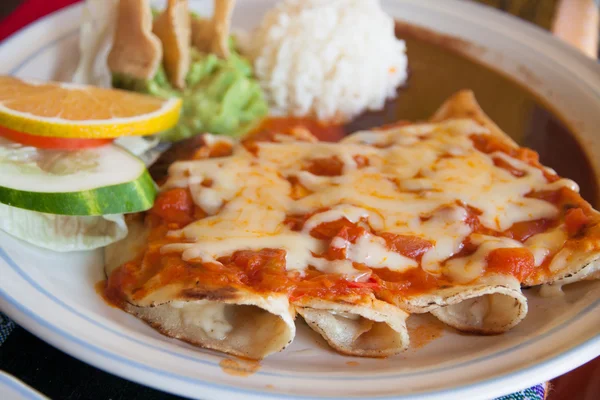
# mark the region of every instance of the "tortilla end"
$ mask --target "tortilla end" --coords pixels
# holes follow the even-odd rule
[[[388,357],[404,351],[409,347],[409,337],[405,322],[408,314],[395,306],[373,298],[369,298],[369,303],[360,304],[355,302],[339,299],[332,301],[311,298],[302,300],[295,304],[296,310],[313,330],[321,335],[333,349],[340,353],[353,356],[366,357]],[[344,315],[350,313],[351,319]]]
[[[528,306],[527,299],[521,294],[490,293],[469,298],[455,304],[450,304],[444,307],[437,308],[431,311],[434,316],[444,323],[460,331],[484,335],[493,335],[503,333],[511,329],[521,322],[526,317],[528,310]],[[472,312],[467,309],[472,308],[476,308],[478,302],[486,302],[486,306],[489,310],[487,315],[474,317]]]
[[[284,350],[293,340],[296,332],[293,317],[294,310],[290,306],[286,309],[273,303],[277,301],[283,302],[283,298],[275,299],[271,295],[268,301],[258,294],[240,292],[235,300],[214,301],[210,300],[199,300],[189,301],[182,299],[176,299],[183,306],[173,307],[172,301],[158,305],[141,307],[130,303],[125,304],[124,310],[142,320],[165,336],[174,338],[202,348],[218,351],[233,355],[256,360],[260,360],[269,355]],[[195,320],[193,312],[190,317],[183,314],[206,306],[213,307],[223,307],[222,315],[226,316],[231,328],[224,337],[214,337],[206,327],[206,322],[210,327],[212,322],[205,318],[214,318],[213,313],[209,313]]]
[[[453,95],[444,102],[431,118],[430,122],[439,123],[451,119],[458,119],[462,118],[471,119],[488,129],[490,133],[502,140],[508,144],[514,147],[518,146],[493,120],[488,117],[477,101],[474,92],[471,90],[463,89]]]
[[[476,284],[457,286],[439,290],[433,293],[395,299],[397,305],[411,313],[430,313],[444,323],[460,331],[484,334],[494,334],[507,331],[515,326],[526,317],[528,309],[527,298],[522,294],[519,281],[513,277],[500,274],[495,274],[484,277]]]

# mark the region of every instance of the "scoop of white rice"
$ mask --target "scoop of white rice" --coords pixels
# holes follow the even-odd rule
[[[260,25],[249,39],[246,51],[254,62],[255,72],[265,92],[271,107],[271,112],[276,115],[313,116],[326,121],[343,121],[348,120],[366,110],[381,110],[387,98],[395,97],[397,87],[406,81],[407,73],[407,60],[405,43],[394,36],[394,20],[382,10],[378,0],[286,0],[267,13]]]

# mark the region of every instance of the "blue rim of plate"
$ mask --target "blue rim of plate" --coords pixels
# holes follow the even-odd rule
[[[15,377],[1,370],[0,371],[0,394],[2,394],[1,390],[3,386],[10,388],[15,392],[19,393],[23,399],[34,400],[47,400],[47,398],[21,381]]]
[[[245,393],[270,397],[279,397],[284,396],[291,399],[309,399],[320,398],[317,396],[298,396],[251,389],[243,389],[230,385],[223,385],[184,376],[153,368],[110,352],[80,339],[70,334],[59,327],[43,319],[31,310],[23,306],[0,287],[0,296],[30,319],[68,340],[75,342],[92,351],[106,357],[133,367],[187,382],[197,385],[203,385],[217,389],[232,392]],[[396,375],[379,375],[371,377],[349,377],[331,376],[327,377],[303,375],[299,376],[279,374],[258,370],[257,375],[289,378],[339,381],[348,380],[371,380],[401,378],[413,376],[421,376],[454,368],[466,366],[505,355],[534,343],[564,328],[600,306],[600,298],[569,320],[540,335],[514,346],[475,360],[468,361],[456,365],[418,372]],[[127,335],[119,333],[108,327],[93,320],[75,310],[39,286],[9,256],[0,246],[0,257],[16,272],[22,277],[36,290],[51,300],[59,306],[97,326],[124,338],[153,349],[165,352],[170,355],[201,363],[209,366],[220,367],[217,363],[190,357],[139,341]],[[421,392],[410,398],[424,398],[438,394],[450,394],[464,391],[482,383],[491,383],[507,379],[522,373],[524,369],[542,368],[546,363],[557,363],[560,359],[568,358],[571,354],[593,346],[600,343],[600,334],[574,346],[554,357],[550,357],[541,363],[533,363],[518,370],[501,375],[495,376],[480,382],[451,388],[427,392]],[[46,16],[25,27],[7,38],[0,45],[0,51],[9,43],[26,35],[32,29],[52,18],[58,17],[62,14],[83,6],[79,3],[64,8]],[[24,58],[15,68],[11,69],[10,74],[15,74],[33,59],[60,42],[77,34],[79,30],[73,30],[55,38]],[[394,398],[398,396],[377,396],[376,398]],[[544,31],[532,25],[533,30]],[[473,4],[473,6],[483,9],[481,5]],[[190,0],[195,3],[203,0]],[[147,386],[148,382],[140,382]],[[154,386],[161,390],[160,386]]]

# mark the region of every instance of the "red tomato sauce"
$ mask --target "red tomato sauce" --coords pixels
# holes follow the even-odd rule
[[[520,281],[522,281],[534,272],[535,267],[533,255],[530,250],[523,248],[499,248],[491,251],[487,257],[487,272],[494,272],[513,276]]]
[[[270,117],[264,119],[250,134],[250,136],[263,134],[266,132],[270,132],[286,134],[290,134],[295,130],[300,129],[304,129],[308,131],[320,141],[336,142],[343,138],[346,134],[343,125],[331,123],[323,122],[310,118],[284,117]]]
[[[526,163],[531,166],[541,170],[548,181],[553,182],[561,178],[556,175],[549,172],[539,163],[539,154],[530,149],[512,146],[505,141],[492,135],[472,135],[471,138],[476,149],[484,153],[489,154],[496,152],[501,152]],[[506,162],[498,158],[495,162],[496,166],[507,169],[517,177],[524,175],[524,172],[516,169]]]
[[[161,193],[150,211],[146,213],[146,222],[151,228],[147,250],[143,258],[123,265],[110,276],[106,288],[107,295],[116,301],[124,301],[126,293],[134,298],[142,298],[151,291],[171,283],[179,282],[186,285],[209,288],[236,287],[257,292],[288,293],[293,300],[308,296],[333,299],[348,296],[354,298],[373,295],[391,302],[398,296],[410,296],[454,285],[443,276],[434,276],[417,267],[401,273],[385,268],[372,269],[360,263],[352,263],[359,274],[348,280],[340,275],[323,273],[309,266],[304,275],[286,269],[286,251],[281,249],[242,250],[218,259],[218,263],[206,263],[182,260],[180,254],[160,254],[163,244],[182,240],[165,237],[169,230],[177,229],[206,216],[203,210],[195,205],[188,189],[175,188]],[[559,216],[556,220],[544,219],[516,223],[504,232],[498,232],[485,227],[479,221],[480,211],[467,205],[459,204],[468,210],[467,222],[475,233],[507,237],[522,242],[535,235],[563,224],[570,238],[577,238],[597,220],[591,206],[576,193],[565,187],[555,191],[533,192],[527,196],[553,203],[559,210]],[[375,231],[363,220],[356,223],[343,218],[318,225],[309,232],[311,236],[329,243],[322,254],[313,255],[331,260],[348,260],[348,250],[361,236],[369,234],[382,238],[389,250],[413,259],[419,264],[423,255],[434,246],[433,242],[414,236]],[[308,131],[322,140],[337,140],[345,134],[340,126],[322,124],[307,119],[289,118],[270,118],[265,120],[250,137],[246,145],[251,147],[252,142],[274,140],[276,133],[291,134],[311,140],[305,133],[293,132],[299,129]],[[494,249],[487,257],[487,273],[498,273],[511,275],[522,281],[536,273],[533,254],[525,248]],[[548,183],[560,179],[542,167],[535,152],[528,149],[516,148],[490,135],[473,135],[471,139],[478,150],[487,154],[503,152],[543,171]],[[343,172],[343,163],[335,157],[314,159],[305,165],[305,169],[316,175],[337,176]],[[306,215],[288,215],[283,224],[295,231],[301,231],[309,217],[325,209]],[[471,256],[478,248],[468,237],[462,244],[460,251],[450,258],[454,259]],[[214,151],[198,150],[193,158],[217,157],[229,154],[231,149],[228,145]],[[516,169],[501,159],[495,158],[496,166],[507,170],[516,177],[524,176],[526,172]],[[309,192],[298,183],[292,181],[292,197],[300,198]],[[359,168],[368,165],[369,160],[357,154],[354,158]]]

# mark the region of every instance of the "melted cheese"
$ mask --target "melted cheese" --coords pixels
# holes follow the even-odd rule
[[[233,330],[233,326],[228,321],[226,315],[226,310],[227,304],[214,302],[205,301],[187,302],[173,301],[169,305],[179,311],[181,320],[183,324],[191,326],[196,326],[200,328],[211,338],[218,340],[222,340],[226,338],[227,334]]]
[[[503,248],[520,248],[524,245],[517,241],[503,237],[496,237],[477,234],[473,234],[470,239],[474,244],[479,245],[475,253],[467,257],[458,258],[449,260],[446,264],[446,275],[458,283],[467,283],[473,281],[481,276],[487,265],[487,257],[492,250]]]
[[[441,262],[449,258],[460,251],[462,242],[471,234],[472,228],[466,223],[467,211],[462,207],[453,207],[440,210],[424,223],[420,226],[426,237],[431,237],[436,239],[434,248],[426,253],[422,259],[422,268],[427,272],[434,275],[442,275]],[[412,230],[418,230],[420,221],[416,223]],[[440,232],[444,232],[444,235],[438,236]]]
[[[567,234],[563,228],[559,226],[559,228],[551,230],[547,232],[538,234],[531,237],[524,244],[532,251],[534,258],[535,266],[540,266],[544,261],[547,256],[556,252],[561,248],[567,239]]]
[[[368,224],[374,231],[416,236],[430,241],[434,246],[422,256],[422,268],[432,274],[446,274],[459,282],[468,282],[479,276],[485,268],[487,254],[493,249],[503,247],[523,247],[521,243],[508,239],[472,234],[467,218],[467,210],[456,204],[465,204],[480,210],[479,221],[487,228],[502,232],[517,222],[556,217],[559,210],[550,203],[524,196],[532,190],[554,190],[564,186],[578,191],[574,182],[564,179],[549,184],[541,170],[503,153],[485,154],[474,148],[470,134],[487,134],[487,130],[471,120],[453,120],[438,124],[420,124],[373,132],[358,132],[337,143],[282,141],[275,143],[256,143],[256,153],[249,152],[240,144],[234,145],[232,156],[194,161],[177,162],[171,166],[169,179],[163,188],[189,187],[195,203],[210,215],[168,235],[183,240],[162,247],[164,253],[181,252],[184,259],[214,262],[220,257],[242,249],[285,248],[288,269],[302,271],[310,265],[324,272],[361,276],[351,263],[356,262],[375,268],[387,267],[398,272],[417,267],[416,261],[389,250],[382,239],[370,234],[360,237],[354,244],[337,237],[331,244],[310,236],[310,231],[320,224],[345,218],[355,223]],[[534,252],[536,265],[540,265],[546,256],[561,246],[564,238],[559,231],[533,236],[524,244]],[[342,165],[340,176],[319,176],[305,170],[310,160],[335,157]],[[480,248],[469,257],[452,259],[442,266],[444,261],[460,251],[462,242],[470,236],[475,236]],[[287,215],[311,214],[301,232],[293,231],[283,223]],[[346,248],[347,260],[329,261],[321,257],[328,246]],[[291,195],[291,178],[295,179],[309,192],[295,200]],[[494,165],[494,159],[500,159],[524,173],[521,177],[514,176],[507,170]],[[368,165],[359,167],[355,156],[366,158]]]
[[[386,267],[395,271],[401,272],[418,266],[416,260],[404,256],[396,252],[389,250],[386,245],[385,240],[380,237],[370,234],[366,234],[358,238],[355,243],[351,243],[342,239],[334,242],[332,246],[346,249],[347,259],[350,262],[361,263],[372,268],[382,268]]]
[[[309,234],[313,229],[321,224],[335,221],[344,218],[353,223],[357,223],[361,221],[361,219],[368,219],[369,223],[374,230],[381,230],[383,227],[383,218],[374,212],[366,209],[346,204],[335,206],[330,210],[316,214],[308,219],[305,223],[302,231]]]

